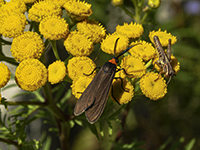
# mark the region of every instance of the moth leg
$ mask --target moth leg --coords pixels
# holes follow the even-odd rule
[[[111,87],[111,95],[116,102],[120,105],[121,105],[116,99],[114,96],[113,91],[113,84]]]
[[[120,79],[121,81],[121,87],[125,92],[129,92],[129,90],[124,89],[123,84],[123,79],[120,77],[116,77],[113,79]]]
[[[134,76],[132,74],[128,74],[125,70],[124,68],[119,68],[121,69],[116,70],[116,72],[123,70],[124,72],[127,76]]]
[[[84,75],[89,76],[93,74],[95,70],[100,69],[100,67],[96,67],[90,74],[87,74],[83,73]]]

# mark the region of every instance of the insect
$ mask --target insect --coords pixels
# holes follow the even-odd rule
[[[98,120],[101,115],[102,114],[106,104],[110,89],[116,72],[117,72],[122,69],[120,69],[116,70],[118,61],[119,61],[118,58],[132,48],[134,46],[132,46],[128,48],[117,56],[116,58],[115,56],[116,48],[119,38],[118,38],[115,43],[114,50],[114,57],[103,65],[97,74],[85,90],[77,102],[75,107],[74,110],[74,114],[77,116],[85,112],[86,117],[89,123],[93,124],[94,123]]]
[[[159,73],[162,74],[160,73],[165,73],[165,75],[164,76],[170,79],[168,80],[167,85],[173,77],[174,75],[175,77],[175,72],[172,67],[171,62],[172,62],[171,57],[171,39],[168,40],[168,42],[167,55],[163,49],[159,39],[158,36],[154,36],[153,38],[158,54],[159,60],[158,60],[154,63],[156,64],[163,70]]]

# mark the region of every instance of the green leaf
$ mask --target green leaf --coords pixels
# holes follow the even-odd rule
[[[194,138],[192,139],[191,139],[185,147],[184,149],[187,150],[191,150],[193,147],[196,141],[196,139]]]
[[[44,144],[43,143],[43,147],[44,145],[43,150],[50,150],[51,145],[52,141],[51,137],[49,136],[48,136]]]

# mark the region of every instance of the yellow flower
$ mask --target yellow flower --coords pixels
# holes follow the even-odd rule
[[[39,30],[43,36],[47,39],[54,40],[58,40],[62,38],[65,38],[69,32],[69,30],[68,25],[64,19],[65,18],[61,18],[57,16],[48,16],[48,17],[43,18],[39,25]]]
[[[148,5],[152,8],[158,8],[160,5],[161,1],[159,0],[148,0]]]
[[[119,6],[123,5],[124,1],[125,0],[112,0],[111,2],[113,6]]]
[[[4,0],[0,0],[0,7],[5,4]]]
[[[122,34],[127,36],[129,38],[137,38],[141,36],[143,34],[144,30],[141,24],[135,22],[133,25],[133,22],[129,23],[131,24],[125,23],[123,24],[125,25],[120,26],[119,24],[116,28],[116,32],[119,34]]]
[[[111,96],[114,101],[117,100],[118,103],[121,104],[125,104],[132,100],[132,99],[134,95],[134,88],[133,86],[128,80],[124,79],[120,80],[122,79],[117,79],[117,80],[115,79],[112,84],[113,87],[111,88],[110,93]],[[123,84],[123,89],[122,86],[122,82]],[[127,91],[124,91],[125,90]]]
[[[16,37],[23,33],[23,32],[25,28],[26,23],[27,25],[26,16],[23,14],[18,12],[12,13],[10,13],[12,12],[8,13],[5,12],[0,15],[1,16],[3,16],[0,19],[0,32],[3,36],[13,38],[11,37]]]
[[[130,76],[128,75],[129,77],[134,78],[138,78],[142,76],[146,73],[146,69],[145,64],[142,60],[141,58],[137,58],[129,55],[129,56],[124,57],[121,62],[121,64],[120,65],[122,69],[123,67],[127,74],[130,74]],[[121,78],[125,78],[127,76],[124,72],[123,70],[122,70],[118,72],[117,71],[116,76],[120,76]]]
[[[167,92],[167,87],[166,82],[163,78],[163,77],[158,74],[159,73],[150,72],[146,74],[140,79],[140,87],[142,91],[142,92],[144,95],[152,100],[157,100],[163,98]]]
[[[0,7],[0,11],[1,13],[3,12],[6,13],[4,12],[10,13],[8,12],[13,12],[20,13],[18,12],[22,13],[26,13],[25,12],[27,9],[25,3],[20,1],[13,1],[15,2],[12,1],[10,2],[6,2],[6,4],[5,4]]]
[[[71,87],[72,89],[72,93],[78,100],[80,97],[87,87],[91,82],[94,77],[88,76],[82,76],[77,80],[73,80]]]
[[[60,82],[63,81],[63,80],[66,75],[66,68],[64,62],[63,62],[59,60],[60,61],[53,62],[53,63],[49,65],[48,70],[48,81],[52,83],[50,84],[55,84]]]
[[[77,23],[77,28],[79,32],[85,35],[91,39],[93,43],[100,43],[105,36],[106,35],[105,28],[99,23],[93,20],[84,20],[84,21]]]
[[[68,0],[45,0],[47,1],[51,1],[50,2],[58,4],[61,8],[67,1],[70,1]]]
[[[84,1],[76,0],[78,1],[74,0],[70,0],[66,2],[63,6],[65,9],[68,15],[71,19],[79,21],[84,19],[88,17],[93,13],[91,8],[91,4],[89,4]]]
[[[92,43],[90,39],[87,38],[87,37],[80,33],[76,31],[72,31],[67,37],[64,41],[64,45],[67,51],[73,55],[74,56],[87,56],[91,54],[91,53],[94,49],[93,43]]]
[[[68,75],[72,80],[76,80],[81,77],[84,76],[88,75],[89,74],[93,72],[96,67],[95,63],[88,57],[83,56],[81,57],[73,57],[73,58],[69,60],[67,67],[68,71]],[[94,73],[89,76],[94,77],[96,73],[96,70]],[[84,75],[85,74],[87,75]]]
[[[115,34],[111,34],[109,35],[102,41],[101,46],[102,51],[106,52],[104,53],[113,54],[114,52],[114,48],[117,38],[119,38],[116,48],[116,54],[121,52],[125,50],[127,48],[129,41],[128,37],[127,37],[123,35],[114,33]]]
[[[151,43],[148,43],[144,41],[138,41],[140,42],[135,41],[137,42],[133,42],[129,45],[135,45],[137,46],[132,47],[129,51],[130,54],[135,57],[139,57],[146,61],[147,61],[155,57],[156,56],[156,52],[154,48]],[[142,43],[140,44],[137,43]],[[139,44],[137,45],[135,44]]]
[[[24,2],[26,4],[30,4],[36,2],[38,0],[12,0],[12,2],[19,1]]]
[[[15,76],[15,78],[16,82],[21,89],[28,91],[34,91],[46,84],[47,78],[47,70],[46,68],[39,60],[35,59],[28,59],[23,61],[22,61],[16,69]]]
[[[172,60],[171,64],[173,69],[175,72],[176,75],[180,69],[180,62],[178,62],[178,60],[175,56],[171,55],[171,60]]]
[[[40,1],[38,2],[37,2],[29,9],[28,16],[29,19],[36,22],[40,22],[43,18],[47,16],[51,16],[55,15],[56,16],[60,16],[61,18],[62,14],[62,10],[59,5],[56,4],[48,1]]]
[[[171,33],[167,33],[166,29],[165,31],[161,31],[160,27],[158,31],[150,31],[149,36],[150,39],[152,43],[154,43],[153,38],[155,35],[158,36],[159,39],[162,46],[164,47],[168,46],[168,40],[171,39],[171,45],[175,44],[177,40],[176,37],[171,35]]]
[[[25,33],[21,35],[16,38],[14,38],[12,43],[10,52],[11,50],[12,56],[17,60],[15,61],[20,61],[20,62],[26,59],[31,58],[39,59],[44,51],[44,44],[42,40],[39,35],[35,32],[26,31],[28,32],[23,32]]]
[[[10,70],[8,68],[5,64],[1,62],[0,65],[0,88],[4,87],[8,82],[10,80],[11,74]]]

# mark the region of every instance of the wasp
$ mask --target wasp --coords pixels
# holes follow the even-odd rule
[[[153,38],[155,46],[157,50],[158,58],[159,58],[154,64],[154,65],[156,64],[163,70],[160,73],[160,74],[165,73],[164,77],[169,78],[169,79],[167,83],[167,86],[168,84],[171,80],[174,77],[172,76],[176,76],[172,66],[171,63],[172,63],[171,56],[171,39],[168,40],[167,55],[163,49],[159,39],[158,36],[154,36]]]

